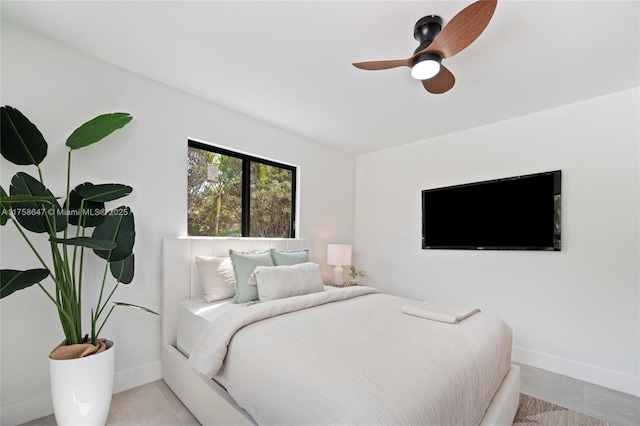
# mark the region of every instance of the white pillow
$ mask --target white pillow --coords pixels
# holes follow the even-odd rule
[[[275,266],[271,267],[265,266],[260,266],[255,268],[254,273],[260,301],[268,301],[283,298],[319,292],[324,290],[322,278],[319,265],[311,262],[301,263],[302,264]]]
[[[204,296],[205,302],[213,302],[233,297],[235,294],[235,275],[230,257],[212,257],[196,256],[195,258],[201,282],[203,287]]]

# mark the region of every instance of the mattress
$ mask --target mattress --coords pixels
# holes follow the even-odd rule
[[[191,354],[194,346],[200,335],[211,321],[224,313],[239,309],[247,305],[247,303],[238,304],[233,302],[233,298],[223,300],[211,303],[206,302],[201,298],[196,299],[185,300],[180,303],[180,308],[178,318],[177,345],[177,349],[187,357]]]

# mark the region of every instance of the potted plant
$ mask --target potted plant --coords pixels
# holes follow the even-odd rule
[[[361,277],[365,277],[367,273],[363,270],[357,270],[355,266],[356,265],[351,265],[349,269],[348,276],[349,274],[350,280],[350,284],[355,285],[359,284],[358,283],[358,278]]]
[[[128,113],[115,113],[100,115],[78,127],[65,142],[68,149],[66,187],[64,198],[56,197],[45,184],[40,166],[47,154],[48,144],[36,126],[18,110],[9,106],[2,106],[0,125],[2,142],[0,149],[3,157],[14,164],[35,167],[37,178],[21,170],[12,178],[8,195],[4,187],[0,187],[0,225],[13,224],[39,264],[38,268],[23,270],[0,269],[0,297],[4,298],[20,290],[36,284],[56,308],[65,339],[50,355],[50,369],[54,410],[58,424],[105,424],[111,400],[114,352],[113,343],[98,336],[116,306],[126,306],[157,314],[143,307],[121,302],[111,302],[118,285],[131,283],[134,275],[134,257],[135,227],[133,211],[127,206],[120,206],[107,211],[105,204],[121,198],[132,192],[131,186],[116,183],[96,184],[85,182],[71,188],[71,155],[74,151],[92,145],[133,120]],[[83,265],[90,250],[105,261],[104,271],[99,287],[99,296],[92,306],[89,317],[90,332],[85,333],[82,317],[83,308],[83,285],[95,285],[95,281],[88,277],[84,282]],[[47,240],[50,257],[44,256],[28,236],[26,231],[42,235]],[[74,385],[76,394],[82,388],[94,394],[85,397],[75,394],[69,399],[59,387],[65,385]],[[54,283],[53,290],[48,290],[42,283],[49,279]],[[79,374],[81,384],[73,383],[73,373]],[[99,395],[108,400],[100,403],[95,400]],[[107,280],[109,273],[116,281]]]

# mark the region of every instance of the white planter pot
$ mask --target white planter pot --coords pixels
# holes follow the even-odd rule
[[[90,426],[105,426],[111,403],[113,388],[115,349],[113,342],[107,341],[107,350],[97,354],[70,360],[57,360],[49,358],[51,389],[55,419],[59,426],[73,425]]]

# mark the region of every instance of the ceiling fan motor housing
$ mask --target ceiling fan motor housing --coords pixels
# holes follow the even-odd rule
[[[415,54],[427,48],[433,41],[440,32],[442,27],[442,19],[438,16],[430,15],[422,18],[414,25],[414,38],[420,43],[418,47],[414,52]],[[412,77],[423,80],[433,77],[439,70],[439,65],[427,65],[428,68],[419,71],[414,67],[422,62],[426,62],[420,66],[426,65],[427,61],[432,64],[436,63],[439,64],[441,60],[440,56],[435,53],[428,52],[415,57],[412,61]]]
[[[414,37],[420,44],[414,52],[414,54],[428,47],[440,32],[442,28],[443,21],[439,16],[433,15],[429,15],[418,20],[414,27]]]

